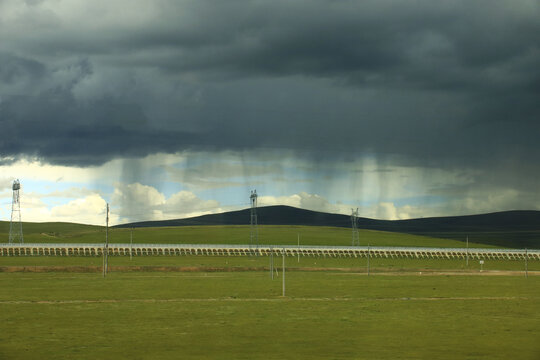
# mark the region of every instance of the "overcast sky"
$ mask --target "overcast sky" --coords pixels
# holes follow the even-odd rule
[[[540,209],[540,2],[536,0],[436,1],[322,1],[258,1],[238,0],[154,1],[0,0],[0,218],[10,219],[12,180],[19,178],[22,184],[22,216],[25,221],[71,221],[102,224],[105,204],[110,202],[114,222],[175,218],[249,207],[249,190],[258,189],[260,205],[285,204],[310,209],[350,214],[351,208],[359,207],[361,216],[389,219],[480,213],[516,209]]]

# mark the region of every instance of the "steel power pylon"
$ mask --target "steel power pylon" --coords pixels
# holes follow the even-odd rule
[[[22,227],[22,223],[20,205],[20,189],[21,187],[20,182],[18,179],[13,182],[12,190],[13,188],[12,208],[10,226],[9,243],[19,242],[20,244],[24,243]]]
[[[258,233],[257,212],[257,195],[256,190],[252,190],[254,191],[251,191],[250,200],[251,205],[250,228],[250,247],[251,247],[255,246],[257,249],[259,245],[258,237]]]
[[[359,236],[357,225],[358,211],[358,207],[356,210],[352,209],[351,221],[352,223],[352,246],[358,246],[360,245]]]

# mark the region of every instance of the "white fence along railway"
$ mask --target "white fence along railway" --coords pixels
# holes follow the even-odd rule
[[[108,256],[183,256],[199,255],[208,256],[268,256],[273,253],[275,255],[321,257],[356,257],[413,258],[452,259],[489,259],[512,260],[540,260],[540,250],[480,248],[445,248],[411,247],[314,246],[278,245],[253,246],[245,245],[169,244],[108,244]],[[0,256],[102,256],[105,250],[105,244],[101,243],[87,244],[67,243],[57,244],[38,243],[16,244],[5,244],[0,244]]]

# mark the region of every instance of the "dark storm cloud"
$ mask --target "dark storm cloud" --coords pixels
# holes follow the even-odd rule
[[[103,101],[94,102],[90,105],[77,104],[69,95],[59,92],[53,94],[41,95],[37,97],[10,97],[0,111],[4,128],[0,145],[0,152],[9,158],[16,157],[21,154],[37,157],[49,162],[61,164],[96,165],[110,160],[116,157],[135,157],[160,152],[176,152],[180,143],[188,149],[197,139],[196,135],[179,132],[158,131],[145,125],[146,119],[141,110],[135,106]],[[138,127],[133,127],[131,122],[138,123]]]
[[[134,157],[157,152],[173,152],[188,149],[213,150],[267,148],[284,148],[325,157],[355,156],[364,152],[387,156],[399,156],[402,161],[436,166],[446,162],[473,165],[508,158],[528,162],[540,154],[535,134],[540,133],[539,85],[540,39],[539,6],[537,1],[461,1],[445,2],[363,1],[256,2],[242,0],[222,2],[205,1],[157,2],[155,6],[129,1],[124,6],[80,3],[80,7],[43,6],[47,1],[23,4],[13,1],[0,5],[0,100],[0,154],[5,157],[36,156],[50,162],[85,165],[101,163],[115,157]]]
[[[8,87],[12,84],[17,82],[26,81],[32,82],[42,77],[45,73],[45,67],[39,62],[19,57],[4,53],[0,53],[0,63],[2,64],[0,67],[0,79],[2,86]]]

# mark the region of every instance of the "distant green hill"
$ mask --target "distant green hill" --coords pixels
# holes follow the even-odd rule
[[[361,245],[399,246],[458,247],[464,246],[467,235],[471,246],[491,246],[512,248],[540,249],[540,211],[511,211],[481,215],[431,218],[393,221],[358,218]],[[244,244],[249,242],[249,229],[250,209],[177,220],[153,221],[119,225],[110,229],[110,242],[130,242],[129,228],[135,228],[134,242],[163,243],[221,243]],[[318,245],[349,245],[351,240],[350,223],[350,216],[318,212],[283,206],[272,206],[257,208],[261,244],[296,244],[297,234],[301,234],[303,244]],[[53,242],[100,243],[105,241],[105,227],[68,223],[23,223],[23,229],[25,242]],[[0,242],[8,242],[9,222],[0,222]]]
[[[35,223],[23,222],[23,234],[25,243],[42,242],[84,242],[76,240],[83,239],[88,237],[92,238],[104,232],[104,227],[72,223],[58,222]],[[8,241],[10,223],[5,221],[0,221],[0,243]],[[89,241],[93,243],[98,241]]]
[[[134,243],[177,243],[200,244],[248,244],[250,240],[250,225],[207,225],[203,226],[145,227],[136,228],[132,230],[127,228],[109,228],[109,242],[114,243],[129,243],[132,237]],[[351,229],[340,227],[281,225],[260,225],[259,230],[259,245],[296,245],[299,238],[302,245],[319,245],[350,246],[352,237]],[[54,223],[36,224],[22,224],[26,243],[103,243],[105,239],[105,229],[101,227],[61,223]],[[359,230],[360,245],[383,246],[447,247],[464,247],[465,243],[455,240],[400,233],[369,230]],[[0,237],[7,243],[8,233],[0,233]],[[470,243],[471,247],[490,247],[483,244]],[[6,223],[2,223],[4,230]]]
[[[503,212],[477,215],[444,217],[439,217],[392,221],[363,218],[358,218],[358,227],[364,229],[413,234],[464,241],[468,235],[470,241],[503,247],[530,248],[540,248],[540,211],[507,211]],[[270,206],[257,208],[258,221],[259,225],[297,225],[312,226],[351,227],[351,221],[350,216],[312,211],[286,206]],[[149,221],[118,225],[117,227],[156,227],[216,225],[245,225],[249,223],[250,215],[250,209],[202,216],[184,219],[157,221]]]

